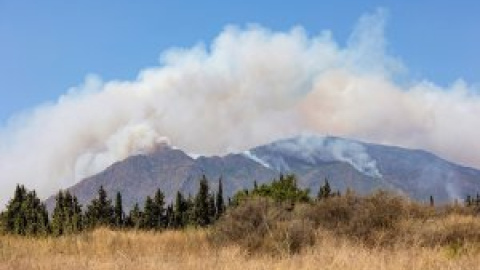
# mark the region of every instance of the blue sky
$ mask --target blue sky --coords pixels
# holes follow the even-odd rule
[[[123,1],[47,1],[0,0],[0,125],[4,124],[10,116],[39,104],[54,101],[70,87],[80,84],[88,73],[98,74],[104,79],[133,79],[142,68],[157,65],[160,53],[173,46],[188,47],[198,42],[208,43],[228,24],[245,25],[253,22],[274,30],[286,30],[296,25],[302,25],[310,34],[314,35],[325,29],[330,29],[338,42],[344,42],[360,16],[379,7],[387,8],[389,15],[386,36],[390,53],[401,58],[409,69],[411,77],[415,79],[426,78],[440,85],[447,85],[460,77],[471,83],[478,83],[480,71],[479,51],[480,45],[480,1],[347,1],[249,1]]]

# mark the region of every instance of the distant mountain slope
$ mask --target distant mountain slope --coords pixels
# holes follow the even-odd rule
[[[225,197],[243,188],[251,188],[255,179],[260,184],[271,180],[281,173],[295,173],[299,178],[299,184],[315,193],[326,177],[334,188],[343,191],[349,187],[361,193],[367,193],[379,188],[395,190],[419,200],[426,200],[430,195],[434,196],[437,202],[446,202],[480,190],[480,171],[460,166],[442,159],[428,152],[381,145],[369,144],[341,138],[304,135],[256,147],[243,153],[223,156],[201,157],[194,159],[182,151],[165,145],[160,146],[151,153],[133,156],[112,165],[102,172],[85,179],[68,189],[79,197],[80,202],[85,205],[95,196],[98,189],[102,184],[112,198],[117,191],[123,194],[125,208],[130,209],[136,201],[141,204],[147,195],[152,195],[158,187],[166,194],[167,200],[173,200],[177,191],[192,195],[196,192],[200,178],[204,173],[210,181],[211,188],[216,190],[219,177],[223,179]],[[47,200],[47,205],[51,210],[54,202],[53,197]]]
[[[77,196],[81,204],[86,205],[97,193],[99,187],[103,186],[112,199],[116,193],[121,191],[125,208],[129,209],[137,202],[142,204],[147,195],[152,195],[158,187],[165,193],[167,200],[173,200],[177,191],[181,191],[184,195],[195,194],[198,188],[199,179],[205,174],[210,181],[211,189],[217,189],[218,181],[222,176],[224,193],[229,196],[239,189],[253,186],[254,178],[260,183],[268,181],[277,175],[275,171],[258,165],[258,163],[240,154],[233,154],[222,157],[201,157],[194,159],[183,152],[164,145],[155,149],[152,153],[132,156],[122,161],[115,163],[100,173],[85,179],[68,189]],[[52,195],[47,201],[47,208],[52,209],[54,205],[54,199]]]

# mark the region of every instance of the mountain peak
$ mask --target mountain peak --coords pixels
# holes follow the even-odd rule
[[[427,200],[431,194],[437,202],[445,202],[462,198],[466,195],[480,190],[480,171],[470,168],[466,168],[447,161],[425,151],[407,149],[399,147],[374,144],[336,137],[311,135],[301,135],[294,137],[280,140],[256,147],[239,154],[230,154],[223,156],[202,156],[195,158],[179,149],[165,144],[158,145],[149,152],[132,156],[109,167],[104,171],[83,180],[69,189],[84,205],[94,197],[99,187],[103,186],[112,197],[117,192],[121,192],[127,209],[138,203],[143,203],[143,199],[159,188],[166,194],[167,201],[171,201],[177,191],[187,194],[194,194],[198,187],[198,180],[205,174],[210,182],[210,187],[215,191],[219,178],[223,179],[225,196],[232,196],[236,191],[252,187],[255,180],[259,184],[270,182],[281,173],[295,173],[298,177],[298,184],[303,188],[308,188],[314,193],[327,177],[333,189],[344,192],[348,187],[363,195],[377,189],[387,189],[397,191],[419,200]],[[50,198],[46,203],[53,208],[54,199]]]

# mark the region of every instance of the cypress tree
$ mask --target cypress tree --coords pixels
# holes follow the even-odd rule
[[[72,233],[74,230],[73,218],[74,214],[73,198],[69,191],[68,190],[64,193],[63,214],[63,219],[64,217],[63,224],[63,231],[66,233]]]
[[[149,229],[154,229],[158,223],[158,218],[155,214],[155,206],[153,201],[150,196],[147,196],[147,197],[144,204],[143,218],[143,222],[142,223],[144,228]]]
[[[225,205],[223,195],[223,189],[222,180],[220,177],[218,185],[218,191],[216,195],[216,211],[217,209],[216,215],[217,220],[225,211]],[[254,188],[257,189],[256,180],[254,183]]]
[[[170,203],[166,209],[165,214],[165,223],[164,227],[167,228],[173,228],[175,223],[175,217],[173,207],[172,203],[171,205]]]
[[[194,221],[195,225],[200,226],[205,226],[209,224],[209,194],[208,181],[205,175],[204,174],[202,178],[200,181],[199,190],[195,198],[194,211]]]
[[[178,190],[177,192],[175,201],[174,218],[174,226],[175,228],[179,228],[185,226],[187,218],[187,203],[183,197],[183,196]]]
[[[168,223],[168,219],[166,218],[165,209],[165,198],[163,192],[159,189],[157,189],[157,190],[154,197],[154,211],[153,213],[155,217],[155,228],[159,229],[160,228],[166,228]],[[173,208],[172,211],[173,213]]]
[[[9,226],[9,231],[15,233],[13,234],[25,235],[26,220],[25,217],[23,205],[26,200],[27,192],[23,185],[17,185],[16,188],[14,197],[11,203],[7,207],[7,213]]]
[[[47,209],[44,203],[40,203],[38,210],[36,211],[38,228],[37,233],[39,235],[46,235],[50,233],[50,230],[49,217]]]
[[[185,201],[186,210],[185,217],[185,225],[194,225],[196,226],[195,204],[195,203],[194,199],[191,194],[189,194],[189,195]]]
[[[72,231],[75,232],[79,232],[83,230],[83,218],[81,205],[80,205],[76,196],[73,196],[72,201],[73,212],[72,221]]]
[[[120,192],[117,192],[115,201],[114,214],[115,226],[119,228],[123,227],[124,225],[124,214],[122,201],[122,197]]]
[[[209,222],[207,223],[210,223],[216,219],[216,215],[217,211],[215,203],[215,196],[211,194],[209,194],[208,197],[208,218]]]
[[[56,203],[53,211],[51,229],[52,227],[52,232],[54,236],[58,236],[63,234],[64,232],[64,219],[65,221],[64,214],[64,196],[63,191],[60,190],[55,198]]]

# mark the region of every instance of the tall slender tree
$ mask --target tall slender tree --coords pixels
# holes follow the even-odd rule
[[[122,196],[120,192],[117,192],[115,201],[114,214],[115,226],[119,228],[123,227],[124,225],[124,214],[123,207]]]
[[[177,191],[175,202],[174,215],[174,227],[179,228],[185,226],[187,219],[187,203],[180,192],[181,191]]]
[[[155,228],[159,229],[162,228],[166,228],[167,226],[168,221],[166,217],[165,208],[165,197],[163,193],[159,188],[155,193],[153,201],[154,205],[154,210],[153,214],[155,215]]]
[[[215,195],[213,194],[209,194],[208,197],[208,219],[209,219],[208,223],[212,223],[216,218],[217,208],[216,210],[215,199]]]
[[[151,197],[147,195],[147,197],[144,204],[143,217],[143,227],[146,229],[155,229],[157,224],[158,224],[158,216],[156,216],[155,211],[155,206],[153,201]]]
[[[56,202],[52,217],[52,222],[51,226],[53,235],[58,236],[63,234],[65,225],[64,222],[65,222],[64,211],[64,195],[62,190],[60,190],[56,196],[55,199]]]
[[[208,181],[205,175],[203,175],[200,181],[199,190],[195,198],[194,213],[194,221],[196,226],[206,226],[210,223],[209,212],[209,192]]]
[[[224,213],[225,209],[225,204],[223,196],[223,187],[222,180],[220,177],[218,185],[218,190],[216,196],[216,218],[218,219]],[[255,188],[256,184],[256,180],[255,182],[254,189],[257,189]]]

